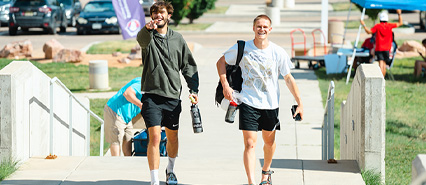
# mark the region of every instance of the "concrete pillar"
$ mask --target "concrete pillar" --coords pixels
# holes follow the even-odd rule
[[[287,8],[294,8],[295,6],[295,0],[285,0],[284,7]]]
[[[272,3],[273,8],[274,7],[278,7],[279,9],[283,9],[284,5],[284,0],[273,0]]]
[[[272,22],[272,26],[276,26],[280,25],[280,8],[278,7],[266,7],[266,15],[270,18]]]
[[[418,154],[414,160],[413,159],[412,166],[412,182],[413,182],[418,178],[421,176],[426,174],[426,154]]]
[[[97,90],[106,90],[110,89],[109,85],[108,68],[108,61],[106,60],[94,60],[89,62],[89,79],[90,89]]]
[[[328,39],[329,43],[336,44],[342,44],[343,42],[344,26],[344,22],[337,20],[329,20],[328,25]]]

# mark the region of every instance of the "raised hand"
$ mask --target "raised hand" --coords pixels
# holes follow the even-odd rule
[[[158,20],[154,19],[156,20],[152,20],[145,25],[147,29],[152,30],[153,29],[157,29],[157,26]]]

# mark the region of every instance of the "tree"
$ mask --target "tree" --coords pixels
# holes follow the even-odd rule
[[[377,18],[378,18],[378,14],[384,9],[366,9],[365,12],[366,16],[367,14],[369,18],[375,23]],[[364,7],[359,6],[361,5],[355,4],[360,11],[362,12],[363,8]]]
[[[214,9],[216,0],[194,0],[193,5],[193,6],[190,11],[190,12],[186,17],[190,20],[190,24],[192,24],[195,19],[197,19],[203,15],[207,10]]]
[[[196,0],[168,0],[172,5],[174,9],[173,15],[172,15],[171,19],[174,20],[175,25],[178,26],[182,19],[188,15],[193,5],[193,2]]]

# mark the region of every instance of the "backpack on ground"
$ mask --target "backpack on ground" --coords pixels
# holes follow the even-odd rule
[[[237,41],[238,45],[238,52],[237,56],[236,63],[235,65],[230,65],[226,64],[226,77],[229,84],[231,88],[240,92],[242,88],[242,83],[243,81],[241,71],[239,64],[242,58],[244,50],[245,45],[245,41],[239,40]],[[224,98],[223,92],[223,88],[221,83],[219,79],[219,81],[218,85],[216,89],[215,99],[216,105],[220,105],[222,101]]]
[[[132,156],[147,156],[147,148],[149,141],[149,134],[147,129],[144,129],[139,132],[137,132],[135,133],[133,138],[132,139],[133,147],[134,149],[132,153]],[[159,145],[160,151],[160,156],[167,156],[166,143],[167,145],[167,139],[166,135],[165,130],[162,130],[161,134],[160,147]]]

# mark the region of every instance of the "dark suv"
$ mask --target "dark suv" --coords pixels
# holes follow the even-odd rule
[[[16,35],[19,27],[24,31],[28,31],[29,28],[43,28],[45,32],[52,34],[56,34],[58,26],[61,32],[66,32],[67,22],[66,16],[63,4],[59,4],[58,0],[16,0],[13,6],[9,8],[10,13],[9,16],[9,35]]]

